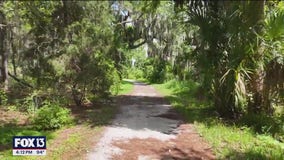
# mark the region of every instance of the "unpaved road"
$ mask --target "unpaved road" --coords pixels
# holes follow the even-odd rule
[[[177,113],[171,109],[171,107],[167,101],[151,86],[142,83],[134,82],[134,88],[133,92],[127,95],[123,95],[119,99],[120,110],[113,121],[112,125],[107,127],[102,137],[93,150],[88,155],[87,159],[94,160],[146,160],[161,159],[165,160],[182,159],[213,159],[215,158],[211,151],[210,147],[204,142],[194,130],[193,126],[190,124],[183,124]]]

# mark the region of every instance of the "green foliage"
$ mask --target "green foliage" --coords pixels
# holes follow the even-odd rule
[[[47,139],[52,139],[53,137],[53,136],[50,132],[42,131],[38,131],[30,128],[24,127],[19,127],[11,125],[6,125],[2,126],[1,124],[0,129],[1,127],[0,137],[1,135],[0,144],[1,146],[6,145],[10,145],[12,142],[13,136],[28,136],[32,135],[37,136],[47,136]]]
[[[281,117],[278,118],[274,117],[269,117],[265,115],[250,115],[245,116],[240,121],[228,122],[222,120],[214,110],[214,108],[210,107],[210,102],[202,100],[198,95],[199,89],[199,85],[192,81],[182,82],[172,80],[164,84],[156,84],[153,86],[160,91],[182,115],[184,115],[187,121],[194,124],[200,135],[212,146],[213,150],[218,159],[283,159],[284,142],[277,136],[283,135],[283,116],[282,118],[282,122],[280,121]],[[255,128],[259,128],[258,132],[256,132]]]
[[[108,98],[111,92],[117,92],[119,87],[120,79],[118,72],[111,58],[105,53],[109,53],[112,46],[111,47],[112,34],[110,22],[112,17],[107,10],[109,10],[105,7],[109,5],[105,2],[86,2],[87,11],[91,14],[94,12],[101,12],[99,15],[100,17],[95,18],[90,15],[86,14],[84,18],[79,21],[73,23],[68,27],[68,31],[74,33],[72,37],[72,43],[67,44],[65,48],[68,56],[65,62],[65,71],[61,77],[62,81],[68,81],[71,86],[73,99],[77,105],[81,105],[87,97],[86,96],[91,93],[98,99],[104,98]],[[102,25],[96,25],[96,23],[100,23]]]
[[[246,115],[241,118],[239,123],[243,125],[246,125],[251,128],[257,133],[269,135],[273,136],[276,139],[282,142],[284,142],[284,120],[283,116],[270,116],[263,114],[249,114],[247,115]]]
[[[2,89],[0,89],[0,105],[6,105],[8,100],[8,98],[6,92]]]
[[[172,80],[162,84],[154,84],[154,87],[158,89],[162,94],[166,96],[177,111],[184,115],[187,120],[192,123],[196,121],[202,121],[202,120],[206,114],[206,119],[211,120],[212,120],[209,113],[213,113],[213,108],[210,107],[210,102],[206,101],[205,96],[200,94],[200,84],[197,83],[191,80],[185,81],[180,81]]]
[[[41,130],[49,130],[61,128],[64,126],[72,123],[72,119],[70,114],[70,110],[66,108],[64,108],[55,103],[52,103],[45,101],[43,106],[37,111],[35,115],[32,119],[32,123],[36,129]]]
[[[135,67],[127,67],[125,68],[126,72],[126,78],[140,80],[146,80],[151,83],[161,83],[168,78],[166,76],[171,74],[167,72],[167,66],[165,61],[154,58],[145,58],[142,62],[138,62]]]
[[[232,126],[225,125],[219,122],[214,122],[209,125],[202,123],[196,123],[198,129],[200,133],[213,147],[216,154],[219,159],[252,159],[257,160],[262,159],[260,160],[271,159],[283,159],[282,151],[283,151],[284,144],[274,139],[270,136],[264,135],[259,135],[252,133],[249,128],[239,128]]]
[[[133,83],[126,80],[122,80],[122,82],[121,82],[119,90],[117,94],[120,95],[130,93],[133,89]]]
[[[144,76],[149,82],[154,83],[162,83],[166,78],[167,71],[166,70],[166,61],[155,58],[150,58],[145,62],[143,70],[144,72]]]
[[[34,91],[27,96],[21,101],[20,102],[19,104],[18,102],[18,107],[20,111],[23,111],[29,113],[35,113],[40,104],[38,104],[36,103],[36,99],[38,96],[38,92],[36,91]]]
[[[283,75],[283,59],[283,15],[282,3],[270,2],[275,4],[265,9],[264,1],[243,3],[239,2],[223,2],[219,3],[214,1],[202,2],[196,2],[192,1],[189,8],[183,8],[183,2],[176,2],[176,6],[182,8],[177,15],[184,23],[185,27],[184,31],[186,35],[184,41],[179,42],[180,48],[185,52],[175,55],[174,59],[173,73],[181,79],[186,76],[185,71],[190,71],[185,68],[193,68],[193,77],[201,84],[209,98],[213,99],[214,105],[221,116],[235,119],[243,113],[249,112],[252,107],[255,112],[265,112],[272,115],[273,109],[271,105],[275,100],[273,99],[279,99],[279,94],[283,87]],[[252,13],[250,8],[254,7],[259,4],[259,10]],[[265,78],[262,74],[266,74]]]
[[[144,73],[141,69],[135,68],[128,68],[130,69],[126,69],[127,75],[126,74],[125,78],[139,80],[139,79],[143,79],[144,77]]]
[[[128,49],[123,49],[120,51],[124,52],[125,58],[125,59],[123,62],[123,68],[122,72],[123,72],[122,76],[125,78],[129,79],[133,79],[140,80],[145,78],[143,74],[143,70],[144,64],[147,59],[146,55],[145,57],[145,52],[142,46],[138,48],[130,50]]]
[[[8,25],[13,24],[14,31],[9,28],[8,32],[12,35],[8,43],[12,45],[6,48],[12,51],[11,62],[8,67],[12,67],[15,77],[18,78],[17,82],[21,81],[26,82],[31,86],[32,90],[41,90],[45,89],[49,92],[59,93],[60,96],[69,97],[73,96],[73,99],[77,99],[81,103],[85,99],[87,94],[94,93],[96,97],[102,98],[107,97],[110,91],[117,92],[119,87],[120,79],[116,62],[111,55],[115,55],[110,48],[117,48],[113,41],[114,37],[113,26],[113,15],[110,9],[109,2],[104,1],[98,2],[93,1],[79,2],[55,2],[47,3],[43,1],[32,2],[23,2],[15,3],[6,1],[1,8],[6,16]],[[42,96],[30,95],[23,100],[23,110],[30,111],[35,110],[41,104],[34,104],[36,99]],[[53,99],[52,94],[44,94],[44,99]]]
[[[111,76],[112,81],[111,84],[110,88],[110,92],[115,94],[116,95],[118,94],[121,86],[121,80],[119,75],[117,71],[118,70],[113,70],[113,72]]]
[[[18,107],[14,105],[10,105],[7,107],[8,111],[18,111]]]
[[[44,105],[44,101],[48,101],[56,103],[63,105],[67,105],[68,103],[68,101],[64,95],[60,95],[59,93],[54,93],[54,91],[52,90],[34,90],[22,99],[19,99],[17,103],[16,102],[18,110],[29,113],[30,114],[34,114],[38,109]]]

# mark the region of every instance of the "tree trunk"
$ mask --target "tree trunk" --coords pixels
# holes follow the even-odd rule
[[[17,49],[14,43],[15,43],[14,40],[14,34],[12,28],[11,30],[11,38],[10,39],[12,56],[11,60],[12,58],[11,62],[12,60],[13,71],[13,73],[16,77],[17,75],[17,69],[16,62],[15,58],[16,60]]]
[[[3,84],[3,86],[4,90],[8,90],[8,53],[6,51],[5,46],[6,30],[7,32],[6,18],[3,12],[1,10],[0,13],[0,46],[1,66],[1,81]]]
[[[253,94],[252,98],[252,102],[250,102],[249,111],[256,113],[260,112],[263,108],[263,98],[264,80],[265,74],[263,66],[263,60],[264,56],[262,48],[260,43],[258,42],[260,44],[256,44],[256,49],[255,47],[256,52],[254,55],[254,60],[257,62],[255,63],[260,62],[261,65],[257,66],[255,71],[252,76],[251,83],[250,81],[251,86],[251,90]],[[262,29],[263,27],[262,25],[264,21],[264,14],[265,0],[260,0],[258,1],[252,1],[249,3],[247,15],[249,26],[254,29],[257,34],[261,35],[263,31]],[[256,34],[253,40],[257,41],[256,40],[257,38]]]

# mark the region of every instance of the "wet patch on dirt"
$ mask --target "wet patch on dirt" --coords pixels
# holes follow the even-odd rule
[[[165,113],[157,115],[155,115],[155,117],[159,117],[164,118],[175,120],[181,120],[181,116],[173,109],[171,109],[169,110]]]

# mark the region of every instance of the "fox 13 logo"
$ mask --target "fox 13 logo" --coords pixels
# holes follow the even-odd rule
[[[46,155],[46,137],[44,136],[14,136],[13,139],[13,155]]]

